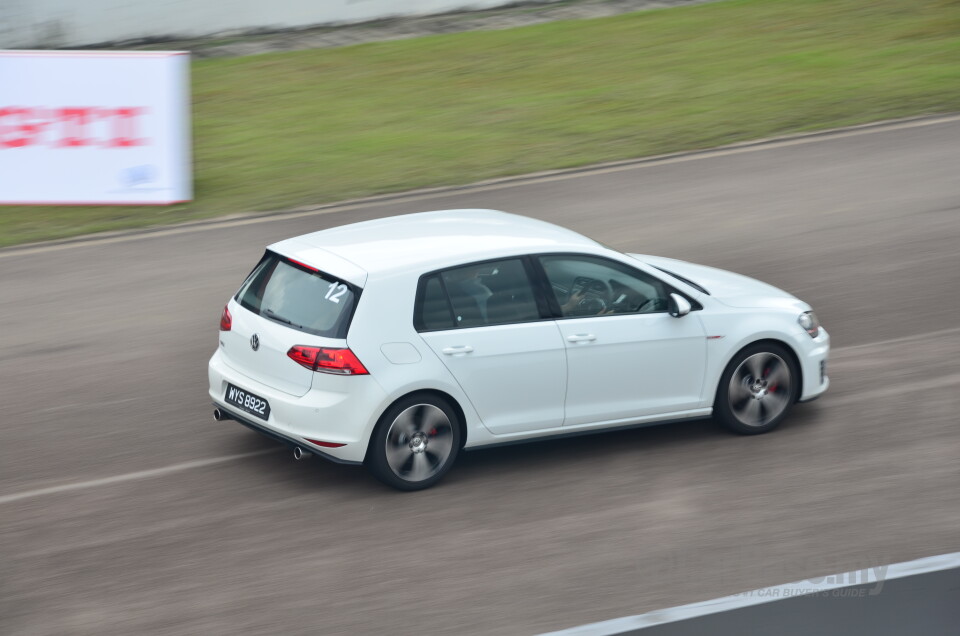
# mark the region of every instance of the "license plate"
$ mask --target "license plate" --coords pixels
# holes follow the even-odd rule
[[[224,400],[228,403],[246,412],[256,416],[264,420],[268,420],[270,413],[270,407],[267,400],[228,383]]]

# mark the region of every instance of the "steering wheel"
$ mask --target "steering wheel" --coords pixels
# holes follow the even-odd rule
[[[658,311],[663,303],[662,299],[655,297],[644,300],[635,312],[637,313],[649,313]]]
[[[612,297],[612,288],[603,280],[580,276],[575,278],[571,287],[569,296],[571,297],[579,293],[583,295],[572,314],[577,315],[595,315],[607,309],[607,301]]]

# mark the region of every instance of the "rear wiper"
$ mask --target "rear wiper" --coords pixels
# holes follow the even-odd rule
[[[271,309],[268,308],[263,311],[268,317],[276,321],[281,322],[285,324],[299,328],[303,328],[303,326],[294,323],[288,319],[278,315]]]

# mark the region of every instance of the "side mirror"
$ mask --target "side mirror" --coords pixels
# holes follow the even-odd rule
[[[669,294],[668,311],[671,316],[677,318],[687,315],[692,309],[691,305],[687,299],[675,293]]]

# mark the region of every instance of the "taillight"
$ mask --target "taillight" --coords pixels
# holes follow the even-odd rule
[[[230,331],[232,327],[232,317],[228,309],[228,306],[225,306],[222,312],[220,319],[220,325],[219,327],[220,331]]]
[[[342,375],[364,375],[369,373],[349,348],[325,348],[295,345],[287,353],[288,357],[309,370]]]
[[[297,345],[292,347],[287,353],[287,356],[302,366],[312,371],[315,370],[316,359],[316,355],[319,350],[318,348],[309,347]]]

